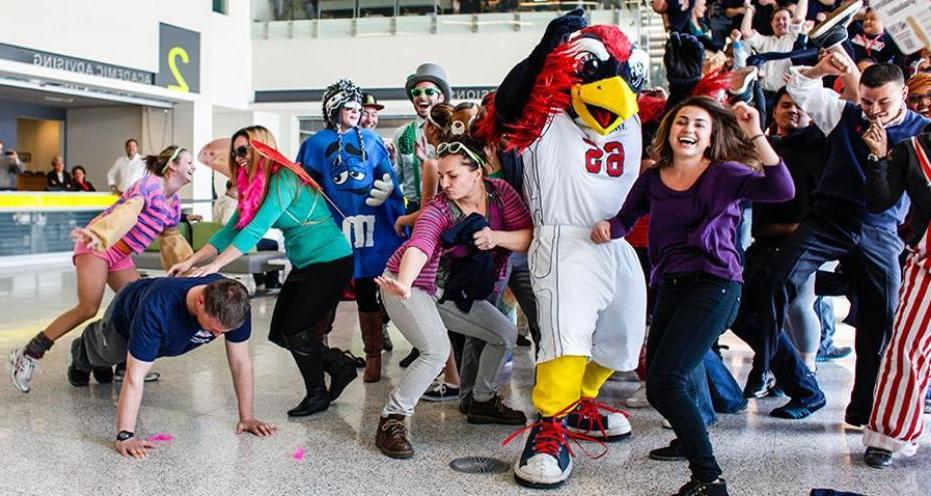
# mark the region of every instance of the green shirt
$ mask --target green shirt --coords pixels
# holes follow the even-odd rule
[[[251,221],[240,230],[235,227],[239,217],[238,212],[232,216],[227,224],[211,237],[209,241],[220,253],[231,244],[244,254],[252,249],[270,228],[278,228],[283,232],[287,256],[295,268],[303,268],[312,264],[332,261],[352,254],[350,246],[334,221],[323,195],[304,184],[290,170],[282,168],[271,178],[266,197]]]

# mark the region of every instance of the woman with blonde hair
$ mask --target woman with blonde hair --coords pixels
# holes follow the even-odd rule
[[[58,317],[44,330],[38,333],[25,347],[13,350],[10,359],[13,367],[12,378],[15,387],[24,393],[30,391],[32,375],[36,364],[58,339],[98,313],[107,285],[116,293],[127,284],[140,278],[131,256],[142,252],[158,237],[163,265],[167,266],[190,255],[191,249],[179,234],[176,228],[181,219],[181,205],[177,192],[192,180],[194,166],[191,153],[179,146],[170,146],[157,155],[145,157],[147,174],[128,189],[116,203],[84,227],[71,231],[75,241],[73,260],[77,277],[78,304]],[[68,379],[73,386],[87,386],[90,374],[69,368]],[[94,378],[101,384],[113,381],[113,371],[107,367],[93,370]]]
[[[300,167],[277,154],[275,137],[263,126],[252,126],[237,131],[231,139],[230,171],[239,193],[237,211],[225,226],[212,237],[206,245],[186,261],[171,267],[169,274],[199,276],[217,272],[253,248],[270,227],[279,228],[283,232],[285,249],[293,267],[279,293],[271,321],[269,340],[291,352],[305,383],[306,395],[298,406],[288,411],[288,415],[294,417],[310,415],[327,409],[329,405],[356,376],[354,363],[344,355],[323,345],[316,328],[338,304],[341,292],[352,276],[354,266],[351,248],[335,222],[318,185]],[[324,382],[324,371],[331,376],[329,391]]]

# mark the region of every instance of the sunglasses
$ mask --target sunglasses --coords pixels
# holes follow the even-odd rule
[[[430,97],[438,96],[441,92],[437,89],[433,88],[415,88],[410,91],[411,98],[415,98],[419,97],[423,95]]]
[[[231,152],[233,157],[245,158],[248,154],[249,147],[245,145],[243,145],[235,149]]]
[[[437,148],[437,155],[458,154],[464,154],[467,156],[477,164],[481,166],[485,166],[485,161],[478,155],[461,142],[456,141],[454,142],[444,142],[439,144]]]
[[[907,103],[918,103],[923,100],[927,99],[931,100],[931,93],[927,93],[925,94],[910,94],[907,98]]]

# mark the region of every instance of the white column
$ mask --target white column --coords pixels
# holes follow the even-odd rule
[[[181,103],[175,105],[173,115],[173,128],[172,137],[173,143],[188,149],[196,156],[197,152],[213,138],[213,106],[207,103],[199,102]],[[194,202],[193,213],[209,218],[212,210],[212,170],[199,164],[195,169],[195,173],[191,184],[182,189],[180,193],[182,200],[189,200]]]

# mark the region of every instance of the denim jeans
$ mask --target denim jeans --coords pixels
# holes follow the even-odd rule
[[[650,404],[669,421],[689,462],[693,477],[704,482],[715,481],[722,472],[716,461],[704,421],[698,403],[690,393],[696,370],[702,370],[704,358],[715,341],[733,319],[739,306],[741,284],[705,274],[704,273],[666,276],[660,287],[647,347],[647,393]]]
[[[851,283],[852,293],[857,302],[869,302],[871,312],[859,312],[857,317],[855,349],[856,353],[855,378],[847,415],[861,421],[869,417],[872,407],[873,393],[883,347],[891,334],[901,277],[898,260],[903,244],[894,230],[867,225],[853,226],[822,217],[813,212],[786,242],[768,268],[764,286],[765,297],[758,302],[750,316],[761,336],[773,343],[778,341],[785,322],[787,305],[795,298],[805,281],[826,261],[840,260]],[[817,388],[814,378],[792,363],[798,357],[793,347],[775,346],[776,350],[772,360],[771,368],[778,382],[793,399],[808,395],[818,396],[811,387]]]

